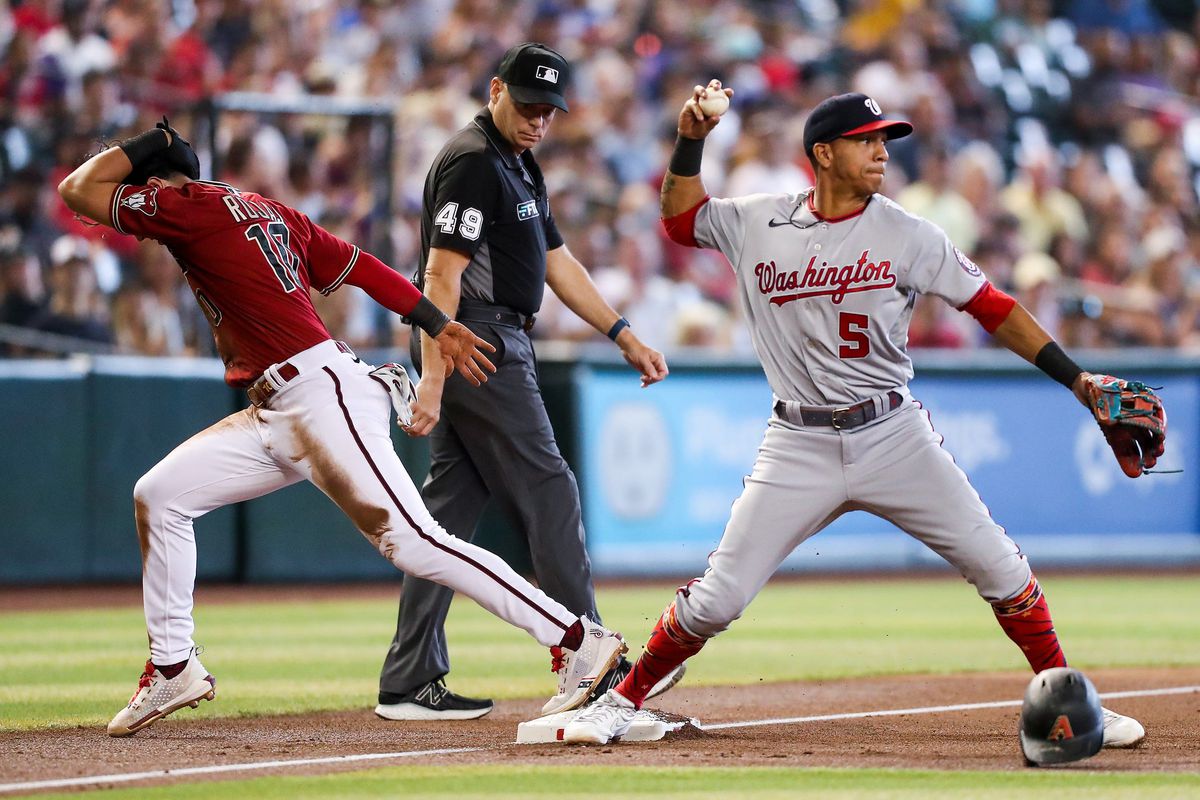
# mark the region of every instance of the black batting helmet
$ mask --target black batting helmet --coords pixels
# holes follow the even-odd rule
[[[1099,696],[1091,681],[1079,670],[1062,667],[1044,670],[1033,678],[1026,690],[1020,719],[1020,746],[1028,766],[1063,763],[1081,760],[1095,755],[1103,746],[1103,719]]]

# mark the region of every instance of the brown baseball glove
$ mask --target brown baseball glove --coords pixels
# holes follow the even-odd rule
[[[1084,378],[1083,389],[1087,402],[1118,462],[1127,476],[1135,479],[1154,466],[1164,452],[1167,421],[1164,406],[1151,387],[1137,381],[1128,381],[1111,376],[1094,374]]]

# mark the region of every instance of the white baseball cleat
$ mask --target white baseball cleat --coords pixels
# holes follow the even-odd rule
[[[203,666],[198,658],[199,648],[193,648],[184,669],[173,678],[168,679],[148,660],[144,672],[139,680],[138,687],[127,706],[118,713],[107,726],[107,733],[114,737],[129,736],[185,706],[198,707],[200,699],[211,700],[215,697],[215,679]]]
[[[1145,729],[1139,722],[1131,717],[1122,715],[1102,707],[1103,725],[1103,747],[1116,748],[1127,748],[1134,747],[1143,741],[1145,737]]]
[[[593,688],[618,663],[619,657],[629,649],[619,634],[608,630],[586,618],[581,616],[584,631],[581,645],[577,651],[571,651],[555,646],[550,648],[553,659],[552,668],[559,676],[558,692],[542,707],[543,716],[570,710],[582,705],[592,693]]]
[[[605,744],[626,734],[629,730],[637,713],[633,703],[614,690],[610,690],[590,705],[578,713],[564,728],[563,741],[568,743],[587,744]]]

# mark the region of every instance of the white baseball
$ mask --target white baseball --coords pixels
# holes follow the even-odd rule
[[[714,91],[706,91],[699,101],[699,107],[706,117],[718,117],[725,113],[729,107],[730,103],[729,97],[722,90]]]

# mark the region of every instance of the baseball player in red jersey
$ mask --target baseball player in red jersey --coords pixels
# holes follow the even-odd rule
[[[662,186],[661,207],[666,231],[678,243],[721,250],[734,269],[753,340],[775,397],[774,411],[754,466],[704,575],[681,588],[658,622],[640,658],[623,681],[573,719],[564,730],[567,742],[605,743],[627,731],[650,686],[736,620],[791,550],[849,510],[864,510],[889,520],[951,562],[992,606],[1001,628],[1022,650],[1034,672],[1066,664],[1045,598],[1023,553],[991,516],[908,389],[913,367],[906,351],[908,326],[917,294],[932,293],[973,316],[1002,344],[1071,389],[1087,405],[1083,387],[1088,375],[1075,365],[1023,307],[1002,292],[930,222],[909,214],[878,192],[888,164],[887,141],[913,132],[910,123],[885,119],[875,100],[860,94],[838,95],[816,106],[805,125],[805,147],[816,174],[814,189],[794,194],[763,194],[727,199],[709,198],[699,174],[704,137],[719,121],[699,109],[706,92],[733,95],[716,81],[695,90],[680,112],[676,148]],[[1145,736],[1137,720],[1105,710],[1104,738],[1106,746],[1132,746]]]
[[[554,649],[559,682],[555,711],[579,706],[626,649],[619,635],[572,613],[521,578],[496,555],[448,535],[430,515],[393,448],[388,426],[392,405],[405,421],[412,397],[404,371],[392,364],[375,370],[333,339],[311,305],[310,287],[327,294],[345,283],[359,286],[384,306],[417,322],[436,343],[447,365],[477,385],[494,367],[479,348],[494,349],[436,309],[410,282],[369,254],[320,228],[304,215],[276,201],[223,184],[199,181],[199,163],[190,146],[165,122],[91,158],[60,183],[59,192],[73,211],[120,231],[166,244],[180,265],[213,330],[230,385],[246,389],[252,404],[182,443],[138,481],[134,491],[136,523],[143,559],[143,593],[151,656],[132,699],[108,724],[109,735],[128,736],[182,707],[214,698],[216,682],[200,663],[193,639],[192,598],[196,566],[193,519],[216,508],[255,498],[306,478],[336,502],[380,553],[405,573],[444,583]]]

